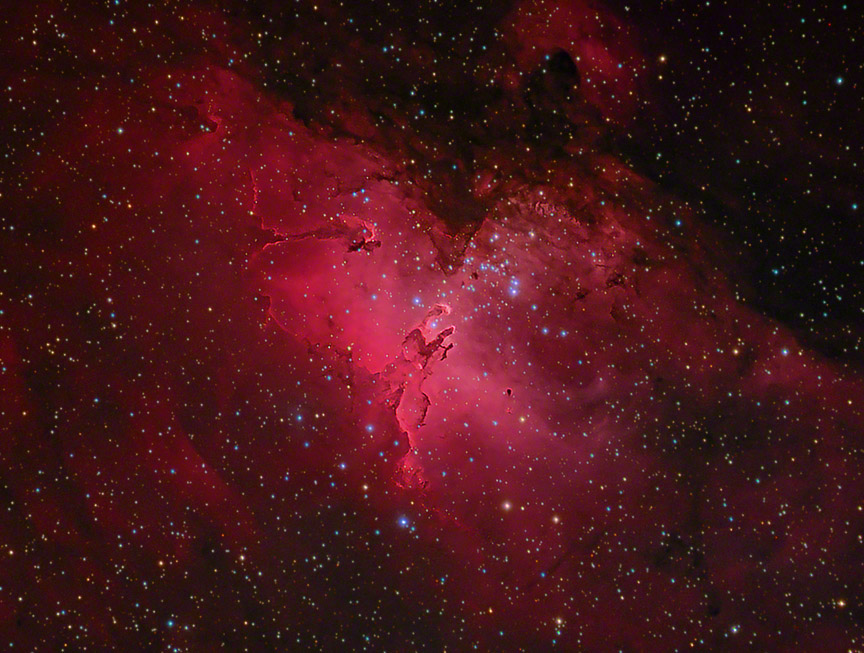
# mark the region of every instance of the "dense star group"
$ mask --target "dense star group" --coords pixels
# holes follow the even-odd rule
[[[721,1],[697,4],[530,0],[481,3],[240,2],[151,5],[38,2],[5,15],[0,234],[0,399],[3,510],[0,528],[0,639],[24,650],[828,650],[857,650],[862,644],[862,475],[861,270],[856,126],[860,125],[859,64],[850,59],[861,36],[850,7],[757,8],[752,18]],[[826,77],[803,61],[834,39]]]

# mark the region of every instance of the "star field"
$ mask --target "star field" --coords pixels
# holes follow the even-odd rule
[[[688,650],[855,651],[862,647],[864,567],[862,308],[864,241],[860,224],[861,14],[855,3],[761,4],[544,0],[509,2],[56,2],[20,5],[0,19],[5,54],[0,92],[0,446],[0,638],[11,650],[668,651]]]

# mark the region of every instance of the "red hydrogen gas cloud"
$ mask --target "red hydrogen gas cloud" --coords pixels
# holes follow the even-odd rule
[[[1,379],[4,516],[0,528],[0,625],[5,640],[32,650],[628,650],[729,649],[823,650],[860,645],[861,533],[861,375],[809,346],[790,328],[747,301],[726,233],[623,157],[612,143],[647,110],[651,65],[627,16],[586,2],[522,2],[481,8],[460,22],[447,9],[387,7],[380,16],[339,3],[298,6],[73,7],[48,2],[21,9],[5,23],[8,151],[3,183]]]

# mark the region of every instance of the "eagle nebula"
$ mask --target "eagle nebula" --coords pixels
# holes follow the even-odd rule
[[[158,2],[42,0],[10,6],[0,22],[3,44],[0,161],[0,639],[16,651],[552,651],[859,651],[864,647],[864,232],[858,222],[862,161],[861,18],[855,2],[746,7],[747,3],[595,0]]]

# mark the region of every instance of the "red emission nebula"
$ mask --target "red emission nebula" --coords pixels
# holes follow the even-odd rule
[[[759,261],[783,254],[788,226],[768,229],[767,244],[742,249],[738,230],[701,200],[722,186],[722,212],[748,221],[747,163],[721,170],[656,135],[674,120],[658,38],[671,14],[585,0],[514,1],[483,4],[318,2],[202,3],[52,2],[16,5],[4,16],[2,210],[0,217],[0,493],[0,639],[15,651],[352,651],[654,651],[697,650],[853,651],[863,646],[862,359],[825,344],[832,328],[848,342],[861,323],[839,316],[814,340],[798,317],[809,309],[793,287],[763,300]],[[794,134],[800,100],[771,102]],[[860,271],[840,290],[859,310]],[[789,220],[799,234],[814,218],[798,205]],[[681,165],[673,181],[657,172],[663,157]],[[794,319],[771,307],[777,296],[794,306]],[[850,186],[823,188],[851,204]],[[778,175],[797,179],[791,162]]]

